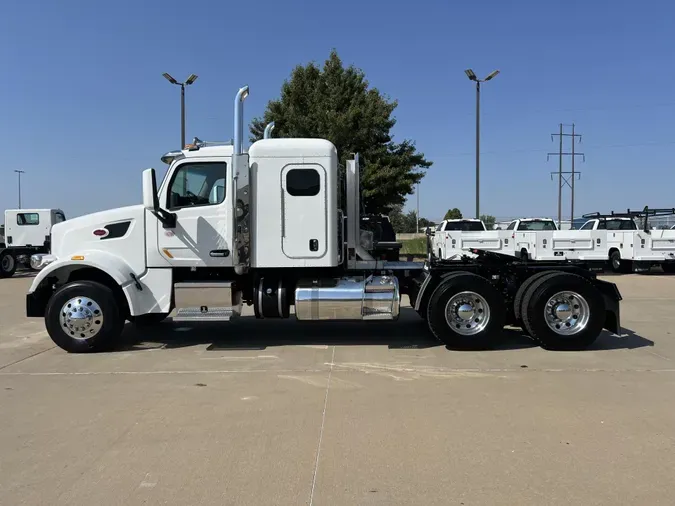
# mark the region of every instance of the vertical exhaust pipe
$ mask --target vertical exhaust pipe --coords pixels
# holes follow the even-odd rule
[[[244,132],[243,121],[243,102],[249,94],[249,86],[245,86],[240,88],[235,98],[234,107],[235,105],[234,118],[234,145],[233,147],[235,156],[243,153],[243,136]]]
[[[275,127],[275,121],[274,123],[273,121],[266,125],[266,126],[264,130],[264,134],[263,139],[267,139],[271,138],[272,132]]]

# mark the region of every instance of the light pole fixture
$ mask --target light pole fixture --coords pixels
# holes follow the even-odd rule
[[[191,85],[197,80],[198,76],[195,74],[190,74],[187,79],[183,83],[179,82],[168,73],[162,73],[163,77],[168,80],[172,84],[179,85],[181,88],[181,149],[184,149],[185,145],[185,87]]]
[[[25,171],[21,170],[14,170],[14,172],[18,174],[18,208],[20,209],[22,208],[21,197],[21,175],[25,173]]]
[[[495,70],[483,79],[478,78],[472,69],[467,69],[465,72],[468,78],[472,81],[476,82],[476,183],[475,190],[476,194],[475,199],[475,210],[476,218],[480,220],[479,190],[480,186],[480,103],[480,83],[489,81],[498,75],[501,71]]]

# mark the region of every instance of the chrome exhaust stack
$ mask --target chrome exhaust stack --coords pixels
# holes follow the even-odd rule
[[[243,152],[244,123],[243,118],[243,102],[249,94],[249,86],[243,86],[237,93],[234,104],[234,141],[232,161],[232,178],[231,193],[233,209],[233,232],[232,259],[235,272],[239,275],[246,274],[250,266],[250,213],[249,170],[248,155]]]
[[[275,128],[275,122],[269,122],[271,123],[267,124],[264,130],[264,134],[263,139],[267,139],[271,138],[273,129]]]
[[[243,153],[243,136],[244,132],[243,121],[243,103],[249,93],[249,86],[245,86],[240,88],[235,98],[234,127],[234,154],[238,155]]]

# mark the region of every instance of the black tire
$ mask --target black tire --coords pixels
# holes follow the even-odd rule
[[[134,316],[131,321],[137,326],[142,327],[147,327],[159,324],[163,321],[168,317],[169,313],[149,313],[147,314]]]
[[[529,260],[529,256],[527,250],[523,248],[521,251],[520,257],[521,261],[526,262]]]
[[[620,273],[624,271],[620,253],[618,250],[614,250],[610,255],[609,260],[611,270],[616,273]]]
[[[516,324],[523,329],[523,331],[527,332],[524,326],[522,318],[523,310],[523,302],[526,293],[533,283],[544,277],[560,274],[560,271],[543,271],[533,275],[525,280],[518,289],[514,298],[513,305],[513,309],[515,321]]]
[[[10,251],[6,250],[0,253],[0,278],[7,278],[12,277],[15,273],[17,265],[16,259]]]
[[[522,306],[523,311],[522,316],[524,325],[530,337],[536,341],[545,349],[569,350],[586,348],[594,342],[603,330],[605,318],[605,304],[602,294],[586,279],[578,275],[567,273],[557,273],[557,275],[545,276],[534,282],[526,292]],[[545,317],[545,309],[550,298],[556,294],[564,291],[573,292],[584,299],[588,308],[588,319],[584,327],[574,334],[564,334],[553,330],[547,323]],[[575,309],[583,304],[573,304],[574,299],[570,299]]]
[[[491,347],[503,331],[505,316],[505,306],[503,297],[497,289],[485,278],[468,272],[457,272],[444,278],[431,295],[426,309],[428,326],[433,335],[449,347],[459,349],[483,349]],[[464,291],[473,292],[482,298],[488,307],[483,309],[484,303],[475,304],[474,308],[482,314],[488,313],[488,318],[483,328],[472,335],[465,335],[458,332],[456,327],[464,323],[450,323],[446,318],[446,307],[452,297]],[[467,320],[467,325],[471,325],[471,321]]]
[[[124,327],[124,317],[112,290],[106,286],[92,281],[75,281],[61,287],[51,298],[48,303],[45,314],[45,320],[48,333],[54,342],[61,348],[71,353],[78,353],[102,351],[112,348],[117,341]],[[103,316],[102,320],[95,320],[96,314],[92,315],[92,324],[101,321],[100,330],[92,337],[87,337],[86,332],[74,331],[61,323],[61,310],[71,299],[88,298],[100,307],[100,312]],[[87,305],[83,303],[83,308]]]

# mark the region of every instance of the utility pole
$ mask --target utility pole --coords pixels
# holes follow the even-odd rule
[[[547,162],[551,156],[559,156],[559,168],[557,172],[551,172],[551,180],[556,173],[558,177],[558,227],[561,227],[562,215],[562,194],[563,186],[568,185],[571,190],[571,219],[570,226],[573,227],[574,213],[575,185],[575,179],[580,179],[581,173],[575,170],[575,156],[582,156],[585,162],[585,153],[580,153],[575,151],[575,139],[578,138],[580,143],[581,139],[581,135],[575,133],[575,124],[569,125],[563,125],[561,122],[558,134],[551,134],[552,141],[555,136],[559,136],[559,152],[547,153]],[[571,152],[563,152],[563,137],[571,137],[572,147]],[[563,156],[571,156],[571,171],[563,171]],[[573,133],[564,133],[564,126],[571,126]]]
[[[419,213],[419,183],[417,184],[416,193],[416,198],[417,202],[416,211],[416,228],[418,234],[419,232],[419,224],[420,220]]]
[[[23,174],[26,172],[22,170],[14,170],[14,172],[18,174],[18,208],[20,209],[22,208],[21,197],[21,174]]]

